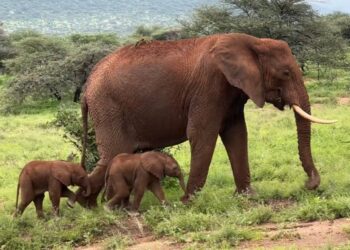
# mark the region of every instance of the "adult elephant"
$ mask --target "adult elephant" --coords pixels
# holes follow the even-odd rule
[[[244,115],[244,106],[249,98],[259,107],[263,107],[265,102],[269,102],[282,111],[286,104],[294,108],[297,128],[299,154],[302,165],[308,177],[306,184],[307,189],[314,189],[320,185],[320,176],[313,162],[310,145],[310,120],[326,123],[330,122],[310,117],[310,105],[300,69],[286,42],[269,39],[260,39],[244,34],[221,34],[186,40],[161,42],[157,41],[124,47],[109,55],[97,64],[88,79],[82,102],[82,109],[84,124],[84,137],[86,142],[87,120],[87,111],[92,116],[100,159],[90,176],[92,187],[92,195],[87,199],[78,193],[78,202],[85,206],[95,206],[97,196],[104,184],[104,177],[108,162],[118,153],[130,153],[140,150],[159,148],[173,145],[189,140],[191,148],[191,166],[184,202],[192,194],[204,186],[217,138],[219,134],[228,154],[238,192],[251,192],[247,144],[247,133]],[[85,158],[83,154],[82,165]]]

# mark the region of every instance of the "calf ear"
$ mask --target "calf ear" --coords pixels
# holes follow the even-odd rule
[[[69,169],[66,165],[61,164],[59,165],[52,166],[52,173],[53,177],[59,181],[66,186],[67,186],[71,185],[72,181],[71,180],[71,173]]]
[[[141,162],[142,168],[148,172],[153,175],[158,179],[160,180],[161,179],[164,177],[164,165],[162,161],[162,160],[157,157],[147,156],[149,155],[142,157],[141,158]]]

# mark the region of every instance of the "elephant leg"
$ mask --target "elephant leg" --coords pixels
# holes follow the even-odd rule
[[[116,207],[122,207],[122,203],[124,200],[128,195],[127,193],[121,192],[116,194],[108,201],[107,206],[107,207],[109,210],[113,210]]]
[[[97,147],[100,158],[98,165],[107,165],[117,154],[124,153],[133,153],[137,148],[134,137],[127,128],[129,128],[131,124],[125,124],[124,119],[124,114],[116,111],[115,114],[105,113],[101,110],[91,110],[93,113],[93,117],[97,119],[95,126],[96,139]]]
[[[45,196],[44,194],[38,194],[40,195],[36,195],[34,199],[34,203],[36,208],[37,217],[39,218],[43,218],[44,217],[43,208],[43,200]]]
[[[244,113],[241,113],[229,124],[227,126],[220,134],[222,140],[228,154],[228,155],[233,173],[235,182],[237,188],[237,192],[240,193],[251,192],[250,181],[250,175],[248,157],[247,134],[246,124],[245,122]]]
[[[155,195],[161,204],[165,204],[166,202],[165,195],[161,185],[159,181],[154,181],[156,182],[152,182],[149,186],[150,187],[148,187],[151,192]]]
[[[128,209],[129,208],[129,204],[130,196],[128,195],[127,197],[123,199],[122,203],[122,207]]]
[[[96,139],[100,160],[98,161],[97,166],[92,172],[89,176],[89,179],[91,184],[92,192],[90,196],[85,198],[77,197],[81,200],[86,201],[86,206],[90,208],[97,206],[97,199],[98,195],[104,186],[105,184],[105,174],[107,170],[107,166],[110,161],[117,155],[121,153],[133,153],[137,147],[132,138],[124,131],[120,128],[121,122],[116,119],[111,118],[105,119],[106,117],[110,117],[110,115],[105,115],[103,123],[95,124]]]
[[[144,195],[145,191],[147,187],[147,181],[145,181],[142,177],[141,179],[140,177],[136,179],[134,184],[134,188],[133,192],[134,192],[133,202],[131,206],[131,210],[137,212],[140,206],[141,201]]]
[[[208,174],[209,166],[211,162],[213,153],[216,145],[216,141],[218,136],[219,130],[219,124],[213,124],[202,119],[201,121],[199,118],[200,124],[191,123],[187,129],[187,136],[188,136],[191,148],[191,163],[190,172],[185,195],[181,199],[184,203],[188,202],[190,196],[201,189],[204,185]],[[212,120],[220,119],[214,116]],[[211,124],[211,126],[207,125],[203,127],[203,124]]]
[[[55,216],[59,216],[59,211],[60,199],[62,192],[62,184],[58,181],[52,181],[49,185],[49,195],[52,205],[53,212]]]
[[[20,192],[21,196],[21,200],[16,211],[14,216],[16,216],[21,215],[29,204],[34,200],[35,196],[31,181],[28,179],[23,179],[23,180],[21,183],[21,187]]]
[[[109,181],[113,187],[112,186],[113,194],[114,194],[111,199],[107,202],[106,207],[107,205],[107,209],[111,210],[115,208],[117,206],[121,207],[122,203],[123,200],[127,197],[129,197],[130,192],[127,184],[123,177],[119,176],[115,177],[112,181],[111,178]]]

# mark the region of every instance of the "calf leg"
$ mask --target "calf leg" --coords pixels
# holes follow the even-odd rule
[[[49,195],[52,205],[54,215],[57,216],[59,215],[59,208],[60,200],[62,192],[62,185],[59,181],[53,180],[49,185]]]
[[[162,205],[166,203],[166,201],[163,189],[162,189],[159,179],[158,181],[152,182],[149,186],[149,190],[155,195]]]
[[[112,180],[110,177],[109,183],[114,187],[112,188],[109,187],[110,191],[113,190],[114,194],[111,199],[107,202],[106,207],[109,210],[111,210],[118,206],[120,207],[122,205],[122,201],[128,197],[129,197],[130,193],[129,188],[123,177],[119,176],[115,176]]]
[[[26,179],[24,177],[21,181],[20,185],[21,200],[19,205],[18,206],[14,215],[15,217],[22,214],[28,205],[33,201],[35,197],[33,188],[30,179]]]
[[[34,203],[36,208],[37,217],[39,218],[43,218],[44,217],[43,208],[43,200],[45,196],[43,195],[45,194],[38,194],[40,195],[36,195],[34,199]]]
[[[123,199],[122,203],[122,207],[128,209],[129,205],[130,196],[128,195],[127,197]]]

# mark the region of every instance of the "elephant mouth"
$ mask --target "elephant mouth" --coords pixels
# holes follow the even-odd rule
[[[286,104],[282,99],[283,98],[279,97],[275,99],[272,103],[275,107],[282,111],[283,111]]]

